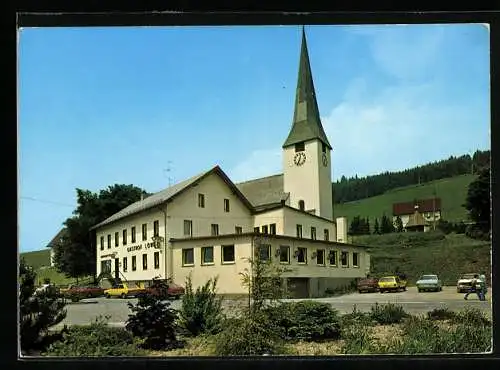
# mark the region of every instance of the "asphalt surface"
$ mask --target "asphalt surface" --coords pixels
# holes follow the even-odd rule
[[[406,312],[413,314],[425,313],[435,308],[440,308],[445,306],[451,310],[458,311],[468,307],[475,307],[483,310],[486,314],[491,315],[491,288],[488,292],[486,301],[479,301],[476,295],[470,294],[468,301],[464,300],[464,294],[457,293],[455,287],[444,287],[442,292],[432,292],[418,293],[416,288],[410,287],[407,291],[394,293],[354,293],[336,297],[318,298],[313,300],[330,304],[341,313],[347,313],[352,312],[354,306],[361,311],[369,311],[374,304],[396,303],[402,306]],[[137,299],[104,298],[84,299],[77,303],[70,303],[66,306],[67,318],[53,329],[61,328],[64,324],[71,325],[82,325],[91,323],[98,316],[109,316],[108,324],[114,326],[123,326],[127,319],[130,312],[126,302],[136,303]],[[172,308],[179,309],[181,305],[181,300],[174,300],[170,303]]]

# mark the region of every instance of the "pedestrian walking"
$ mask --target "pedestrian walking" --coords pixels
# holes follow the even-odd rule
[[[479,299],[479,300],[483,300],[481,287],[480,284],[479,279],[479,275],[477,274],[475,274],[471,282],[471,285],[468,291],[465,293],[464,298],[466,301],[471,293],[476,293]]]
[[[486,277],[484,271],[479,277],[480,282],[482,299],[483,301],[486,300],[487,288]]]

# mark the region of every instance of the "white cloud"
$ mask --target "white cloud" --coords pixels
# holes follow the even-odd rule
[[[276,174],[282,172],[282,164],[281,160],[282,156],[281,146],[277,148],[269,149],[259,149],[254,151],[245,159],[228,172],[229,177],[235,182],[239,182]]]

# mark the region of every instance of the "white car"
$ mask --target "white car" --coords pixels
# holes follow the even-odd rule
[[[479,276],[479,274],[471,273],[467,273],[469,274],[464,274],[460,276],[457,282],[457,293],[463,293],[467,292],[470,288],[471,287],[472,279],[473,279],[475,274]]]

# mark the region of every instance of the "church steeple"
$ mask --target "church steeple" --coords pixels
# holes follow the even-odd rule
[[[328,140],[321,123],[315,92],[310,64],[304,27],[302,27],[302,40],[298,78],[296,93],[295,106],[293,122],[291,130],[283,146],[283,148],[302,142],[313,139],[318,139],[326,145],[331,150],[331,146]]]

